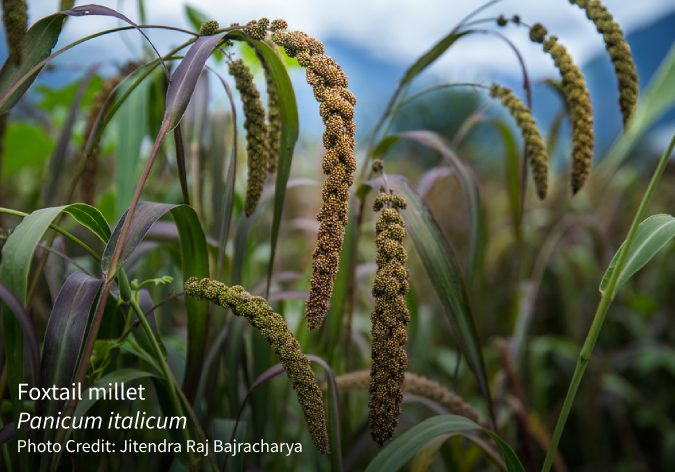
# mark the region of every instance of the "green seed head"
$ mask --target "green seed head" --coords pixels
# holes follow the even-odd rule
[[[3,19],[8,45],[9,56],[16,64],[20,63],[23,57],[25,46],[25,39],[28,19],[27,14],[27,6],[25,0],[3,0],[2,4],[3,8]]]
[[[540,133],[535,120],[530,111],[524,103],[516,97],[510,89],[494,84],[489,91],[491,97],[499,100],[509,111],[515,120],[521,132],[525,145],[526,153],[529,159],[530,164],[537,193],[540,199],[544,199],[546,195],[548,186],[548,162],[549,160],[545,142]]]
[[[212,35],[217,33],[220,28],[218,21],[214,20],[207,20],[201,25],[199,34],[203,36]]]
[[[185,293],[189,296],[210,301],[232,310],[235,316],[244,317],[261,335],[269,343],[285,370],[301,406],[314,444],[321,453],[326,454],[330,453],[325,412],[321,391],[306,356],[302,352],[299,344],[281,316],[273,311],[264,298],[251,295],[240,286],[229,287],[222,283],[206,278],[199,280],[193,277],[185,281]]]
[[[606,49],[613,64],[618,81],[619,97],[619,102],[623,118],[624,127],[627,125],[636,107],[638,96],[638,76],[630,48],[619,25],[605,6],[599,0],[569,0],[571,4],[576,4],[585,11],[586,15],[595,25],[597,30],[603,37]]]

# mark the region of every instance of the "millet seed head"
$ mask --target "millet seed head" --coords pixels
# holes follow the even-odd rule
[[[407,255],[402,243],[406,233],[405,226],[398,210],[405,207],[405,199],[391,192],[380,191],[374,201],[373,208],[381,213],[376,225],[377,270],[372,290],[376,306],[371,314],[372,334],[371,368],[369,394],[369,424],[373,438],[380,446],[391,437],[398,423],[402,398],[402,387],[407,366],[407,355],[405,348],[409,318],[406,300],[408,288],[408,274],[405,264]]]
[[[269,136],[268,129],[265,119],[265,111],[260,98],[260,94],[255,84],[253,76],[249,68],[241,59],[229,62],[229,72],[235,80],[236,87],[240,94],[243,103],[244,121],[244,126],[246,130],[248,169],[248,180],[246,193],[245,210],[246,215],[250,216],[255,210],[263,190],[265,180],[269,166]]]
[[[217,33],[220,28],[218,21],[214,20],[207,20],[201,25],[199,34],[202,36],[212,35]]]
[[[493,84],[490,89],[490,96],[499,100],[509,111],[511,115],[515,120],[521,132],[525,145],[526,154],[529,160],[537,193],[540,199],[544,199],[546,195],[548,186],[548,163],[549,159],[545,142],[539,130],[535,120],[530,111],[524,103],[516,97],[510,89]]]
[[[563,93],[571,122],[572,134],[572,172],[571,183],[573,195],[581,189],[588,177],[590,170],[594,146],[593,114],[590,96],[583,75],[564,46],[559,42],[557,36],[549,36],[543,42],[543,50],[550,55],[560,73]]]
[[[222,283],[206,278],[200,280],[194,277],[185,281],[185,295],[213,302],[223,307],[231,309],[235,316],[244,317],[261,335],[270,345],[284,368],[299,401],[314,444],[323,455],[330,452],[327,430],[327,424],[322,394],[307,357],[302,353],[299,343],[287,326],[283,318],[272,310],[264,298],[251,295],[240,286],[229,287]]]
[[[3,14],[3,20],[8,46],[9,57],[17,64],[21,62],[24,54],[26,33],[28,24],[27,5],[25,0],[2,0]]]
[[[326,315],[335,280],[348,212],[349,189],[353,182],[353,174],[356,168],[354,153],[355,139],[354,110],[355,98],[347,89],[348,83],[346,75],[335,61],[324,54],[325,48],[321,42],[300,31],[285,31],[286,24],[274,26],[271,39],[274,43],[283,48],[288,56],[297,58],[300,65],[306,68],[306,79],[320,105],[319,110],[325,126],[323,140],[325,151],[322,168],[327,177],[322,186],[322,205],[316,218],[320,223],[316,247],[313,253],[312,276],[310,282],[310,290],[306,305],[306,315],[308,326],[312,329],[320,327]]]
[[[607,8],[599,0],[569,0],[571,4],[575,4],[584,10],[588,19],[592,21],[603,38],[606,48],[614,67],[618,82],[619,102],[622,114],[624,127],[626,127],[635,110],[638,98],[638,76],[629,45],[621,28]]]

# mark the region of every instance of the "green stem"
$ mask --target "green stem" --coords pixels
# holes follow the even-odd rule
[[[168,387],[170,398],[174,408],[178,415],[183,415],[183,407],[180,399],[178,395],[174,377],[164,355],[160,345],[145,315],[138,302],[137,297],[133,296],[129,301],[129,303],[136,315],[151,344],[155,357],[159,362]],[[184,428],[181,433],[186,444],[190,437],[188,430]],[[192,454],[187,454],[191,465],[194,467],[194,460]]]
[[[673,135],[667,149],[661,157],[633,219],[615,268],[611,275],[607,288],[602,295],[590,328],[580,352],[574,372],[564,401],[541,472],[548,472],[551,467],[568,417],[583,376],[610,306],[615,296],[618,281],[626,261],[638,227],[644,216],[646,209],[650,202],[661,177],[666,167],[675,144],[675,135]]]

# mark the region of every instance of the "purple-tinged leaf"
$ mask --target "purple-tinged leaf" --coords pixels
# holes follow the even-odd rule
[[[12,312],[19,323],[25,339],[27,343],[30,354],[33,381],[39,385],[39,376],[40,368],[39,351],[37,339],[32,322],[27,312],[20,301],[4,284],[0,283],[0,299],[9,309]],[[7,361],[12,361],[8,357]]]
[[[196,87],[199,78],[208,58],[226,33],[216,34],[218,35],[204,36],[200,36],[190,48],[172,75],[168,86],[166,104],[166,111],[163,119],[166,126],[166,132],[175,127],[181,120],[185,112]]]
[[[88,4],[72,8],[63,12],[62,13],[72,17],[91,16],[107,16],[114,17],[121,20],[137,29],[138,31],[148,43],[162,63],[166,71],[168,71],[160,54],[152,42],[142,29],[134,22],[124,15],[111,8],[100,5],[92,4]]]
[[[78,359],[82,346],[90,312],[93,306],[98,292],[103,281],[80,272],[75,272],[67,278],[55,301],[50,315],[45,334],[42,356],[42,375],[44,386],[68,387],[71,383],[78,364]],[[45,413],[48,417],[58,411],[63,402],[56,400],[46,402]],[[87,358],[81,362],[90,362]]]

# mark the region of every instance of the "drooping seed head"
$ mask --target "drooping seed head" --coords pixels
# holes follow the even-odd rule
[[[602,35],[606,48],[614,67],[618,82],[619,102],[622,114],[624,127],[626,127],[636,107],[638,96],[638,76],[629,45],[625,38],[621,28],[607,8],[599,0],[569,0],[571,4],[575,4],[584,10],[588,19],[594,23],[598,32]]]
[[[253,76],[248,66],[241,60],[234,60],[229,63],[229,72],[235,80],[236,87],[240,94],[243,103],[244,121],[244,127],[246,131],[248,168],[248,181],[246,193],[245,212],[247,216],[253,214],[262,193],[268,168],[269,147],[268,142],[268,130],[265,120],[265,111],[261,101],[260,94],[255,84]]]
[[[556,36],[541,37],[535,33],[532,40],[543,43],[543,50],[552,57],[556,67],[560,71],[562,88],[571,123],[572,133],[572,172],[571,183],[573,195],[582,188],[589,175],[593,155],[594,143],[593,116],[591,101],[584,77],[580,70],[567,50],[558,40]],[[546,31],[544,27],[539,24],[535,24],[530,31]]]
[[[25,0],[3,0],[2,4],[3,8],[3,19],[6,36],[8,44],[8,50],[10,58],[18,65],[23,58],[25,47],[25,40],[27,29],[28,16],[27,15],[27,6]]]
[[[540,133],[535,120],[530,111],[524,103],[516,97],[510,89],[494,84],[490,89],[490,96],[499,100],[509,111],[511,115],[515,120],[521,132],[525,145],[526,155],[528,156],[537,193],[540,199],[544,199],[546,195],[548,186],[548,156],[545,142]]]
[[[193,277],[184,282],[186,295],[210,301],[229,309],[237,316],[242,316],[253,326],[270,345],[284,368],[293,388],[296,393],[314,444],[322,454],[328,454],[330,450],[327,431],[327,424],[321,391],[306,356],[302,352],[299,344],[281,316],[273,311],[264,298],[251,295],[240,286],[229,287],[222,283],[206,278],[199,280]]]

